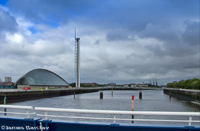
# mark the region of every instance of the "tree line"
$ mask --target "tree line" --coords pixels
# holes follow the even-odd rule
[[[167,87],[170,88],[176,88],[191,89],[200,89],[200,79],[194,78],[192,79],[184,80],[178,81],[180,82],[167,83]]]

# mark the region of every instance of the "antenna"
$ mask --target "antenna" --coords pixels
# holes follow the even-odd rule
[[[76,40],[76,26],[75,28],[75,42]]]

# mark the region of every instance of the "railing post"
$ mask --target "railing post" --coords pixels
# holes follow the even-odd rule
[[[114,113],[114,123],[116,123],[116,119],[115,121],[116,118],[116,115]]]
[[[4,105],[6,105],[6,95],[4,98]],[[4,108],[4,112],[6,112],[6,108]],[[4,113],[4,116],[6,116],[6,113]]]
[[[112,97],[113,95],[113,87],[112,89]]]
[[[30,118],[29,110],[27,109],[26,108],[27,118]]]
[[[45,113],[45,120],[48,120],[47,113],[47,111],[43,112]]]
[[[193,117],[189,116],[189,121],[188,125],[191,126],[192,118]]]

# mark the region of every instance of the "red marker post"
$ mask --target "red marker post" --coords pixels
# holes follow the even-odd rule
[[[134,96],[132,96],[132,111],[134,111]],[[134,115],[132,115],[132,119],[134,119]],[[132,123],[134,123],[134,120],[132,120]]]
[[[132,111],[134,111],[134,96],[132,96]]]

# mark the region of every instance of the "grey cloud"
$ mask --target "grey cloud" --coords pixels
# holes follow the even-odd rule
[[[179,41],[179,37],[173,26],[169,25],[154,25],[150,23],[148,23],[145,29],[146,30],[141,31],[140,35],[138,36],[142,37],[151,38],[155,38],[161,41],[165,41],[170,42]]]
[[[147,45],[146,48],[152,52],[153,52],[155,56],[162,57],[166,56],[166,51],[161,48],[159,44],[155,45]]]
[[[1,31],[16,32],[18,28],[18,23],[17,25],[16,19],[7,12],[4,10],[0,8],[0,33]]]
[[[95,41],[96,46],[97,45],[100,44],[101,40],[99,39]]]
[[[200,29],[200,22],[189,21],[185,21],[186,29],[184,33],[183,32],[182,37],[183,41],[187,42],[189,45],[199,45]]]
[[[132,33],[130,31],[123,29],[112,29],[114,30],[109,30],[111,31],[107,32],[106,39],[109,41],[119,41],[117,40],[121,41],[134,39],[132,37]]]
[[[196,18],[198,17],[199,8],[198,7],[199,1],[194,1],[193,3],[186,1],[181,1],[184,3],[180,3],[176,1],[139,1],[141,2],[133,1],[126,1],[114,2],[112,0],[108,1],[102,1],[102,4],[100,4],[88,14],[93,18],[86,19],[85,23],[92,23],[91,25],[103,27],[105,29],[109,30],[106,37],[108,41],[127,40],[130,34],[133,36],[132,32],[134,32],[134,35],[139,35],[140,37],[147,38],[151,37],[158,39],[162,41],[175,42],[180,42],[180,34],[177,30],[177,24],[182,24],[181,22],[185,20],[185,19]]]
[[[163,57],[169,56],[172,57],[176,57],[174,58],[180,57],[193,56],[199,53],[198,47],[197,46],[193,46],[193,47],[189,45],[185,44],[187,43],[183,43],[180,41],[176,42],[163,42],[163,45],[161,49],[161,46],[159,44],[155,45],[148,45],[144,47],[149,50],[149,51],[153,53],[154,56]]]
[[[185,71],[189,69],[196,70],[198,70],[199,66],[199,61],[198,54],[188,55],[177,57],[168,55],[164,55],[161,57],[157,50],[154,51],[156,52],[152,52],[152,54],[147,53],[144,51],[146,58],[147,59],[142,59],[142,57],[138,56],[136,55],[138,54],[133,53],[128,56],[126,61],[123,63],[124,62],[119,63],[122,64],[121,67],[125,68],[129,71],[133,70],[132,71],[132,73],[142,75],[149,75],[156,74],[161,76],[161,77],[172,71],[184,72]],[[154,47],[149,47],[154,49],[157,49]],[[196,75],[197,73],[198,72],[193,73]],[[158,48],[159,50],[159,45]],[[185,53],[184,51],[183,54]],[[187,75],[186,73],[185,75]]]
[[[152,52],[157,56],[167,56],[182,57],[194,55],[199,53],[199,50],[197,49],[199,44],[199,22],[187,21],[185,21],[184,24],[186,25],[184,33],[182,30],[183,26],[178,28],[173,25],[163,26],[165,25],[155,25],[149,24],[147,25],[145,30],[141,31],[139,35],[141,39],[142,38],[154,38],[162,42],[162,48],[159,47],[159,44],[156,45],[158,46],[152,46],[155,44],[153,43],[152,42],[153,45],[150,45],[146,46],[147,49]],[[181,20],[179,23],[182,24]]]
[[[176,44],[178,43],[168,44],[166,42],[165,47],[167,54],[173,57],[173,56],[176,57],[182,57],[195,55],[199,53],[198,47],[194,46],[193,47],[180,42],[181,43]]]

